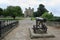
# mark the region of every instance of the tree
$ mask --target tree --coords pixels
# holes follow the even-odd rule
[[[48,20],[52,19],[53,18],[53,14],[51,13],[46,12],[40,17],[45,18]]]
[[[6,10],[8,11],[8,15],[11,16],[21,16],[22,15],[22,11],[20,7],[18,6],[8,6]]]
[[[43,4],[40,4],[37,10],[37,13],[38,17],[42,15],[43,14],[45,13],[43,12],[48,12],[48,11]]]
[[[4,9],[3,12],[3,16],[6,16],[4,17],[9,16],[9,14],[8,10]]]
[[[23,16],[22,12],[21,7],[17,6],[8,6],[7,8],[3,10],[3,15],[6,16],[10,16],[14,18],[14,20],[16,16]]]
[[[37,12],[33,12],[33,16],[36,17],[38,17]]]
[[[4,9],[0,8],[0,16],[3,15],[3,10]]]
[[[23,14],[22,15],[22,11],[21,7],[17,6],[14,8],[16,8],[16,12],[19,14],[16,16],[22,16]]]

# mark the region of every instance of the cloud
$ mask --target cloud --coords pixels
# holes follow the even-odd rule
[[[59,5],[60,1],[60,0],[59,1],[57,0],[51,0],[49,4],[49,5],[54,6]]]
[[[4,1],[0,0],[0,7],[4,7],[5,8],[10,5],[16,6],[20,6],[24,12],[25,8],[31,7],[35,9],[35,11],[36,11],[39,5],[40,4],[44,4],[47,9],[51,12],[53,12],[54,16],[56,14],[54,13],[59,14],[57,12],[60,12],[59,9],[60,11],[59,7],[60,9],[60,0],[2,0]],[[56,11],[55,12],[55,10],[56,10]]]
[[[9,4],[8,4],[4,3],[6,4],[0,4],[0,8],[4,8],[3,9],[7,8],[7,5],[9,6]]]

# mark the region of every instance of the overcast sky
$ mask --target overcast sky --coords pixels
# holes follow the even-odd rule
[[[35,9],[33,10],[36,11],[39,5],[40,4],[44,4],[47,10],[48,10],[54,14],[56,16],[60,16],[60,0],[0,0],[0,7],[2,8],[6,8],[6,7],[11,5],[14,6],[20,6],[24,12],[26,10],[24,9],[30,7]]]

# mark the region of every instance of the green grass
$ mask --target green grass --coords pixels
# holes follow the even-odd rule
[[[3,17],[5,18],[0,18],[0,20],[23,20],[25,18],[23,17],[17,17],[14,19],[11,17]]]
[[[35,17],[31,17],[31,20],[35,20]]]

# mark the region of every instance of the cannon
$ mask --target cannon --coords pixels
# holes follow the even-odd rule
[[[33,28],[29,28],[30,35],[31,39],[34,38],[50,38],[55,37],[51,31],[47,30],[48,29],[46,24],[47,20],[44,18],[36,17],[36,25],[33,25]]]
[[[33,29],[34,33],[47,33],[47,28],[46,23],[45,25],[46,20],[47,19],[43,18],[36,17],[36,25],[33,25]]]

